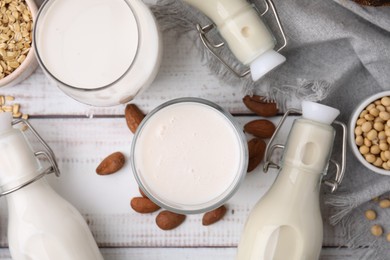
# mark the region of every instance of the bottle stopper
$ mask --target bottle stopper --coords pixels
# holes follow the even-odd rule
[[[321,104],[309,101],[303,101],[302,104],[302,116],[303,118],[318,122],[329,125],[331,125],[340,113],[341,112],[337,109]]]

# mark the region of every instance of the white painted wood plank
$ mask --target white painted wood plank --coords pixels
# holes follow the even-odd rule
[[[102,158],[113,151],[120,150],[129,155],[129,148],[132,136],[125,126],[123,119],[51,119],[31,121],[52,147],[57,155],[63,175],[60,179],[49,178],[55,189],[79,208],[86,218],[100,246],[116,246],[120,247],[135,246],[141,247],[178,246],[190,247],[197,246],[217,246],[222,248],[125,248],[102,249],[106,260],[141,259],[233,259],[241,230],[250,209],[272,183],[275,174],[264,175],[259,171],[248,176],[236,196],[229,201],[229,212],[222,222],[206,228],[200,225],[200,216],[190,216],[180,228],[171,232],[160,231],[154,224],[154,214],[142,216],[133,212],[128,205],[130,198],[137,195],[137,188],[128,164],[121,172],[111,176],[102,177],[94,174],[94,169]],[[215,102],[234,113],[248,113],[241,101],[243,94],[238,86],[228,86],[220,82],[202,63],[191,41],[185,38],[178,41],[170,35],[164,34],[164,55],[161,69],[155,81],[149,89],[134,100],[146,112],[165,101],[178,97],[188,96],[203,97]],[[24,113],[41,116],[84,116],[88,118],[94,115],[123,115],[124,105],[114,107],[100,108],[83,105],[66,96],[38,69],[32,76],[18,86],[0,89],[0,94],[13,95],[17,97],[17,102],[22,104]],[[354,259],[350,250],[340,249],[324,249],[321,259]],[[7,213],[4,198],[0,203],[0,246],[6,246],[6,231]],[[328,226],[325,230],[325,244],[331,244],[340,240]],[[11,259],[7,249],[0,249],[0,260]],[[36,0],[39,4],[43,0]]]
[[[164,46],[163,59],[159,73],[153,84],[143,93],[136,97],[133,102],[137,103],[145,112],[149,111],[165,101],[175,98],[188,96],[206,98],[219,104],[233,113],[244,112],[248,112],[241,101],[243,94],[239,86],[229,86],[220,82],[219,79],[210,73],[201,60],[191,41],[183,36],[179,41],[169,33],[164,33]],[[69,97],[65,94],[52,82],[46,77],[39,67],[33,75],[18,85],[13,87],[0,88],[0,95],[12,95],[16,97],[18,103],[22,104],[23,112],[33,115],[74,115],[90,117],[92,115],[123,115],[124,105],[120,105],[112,107],[95,107],[82,104]]]
[[[132,259],[141,260],[151,260],[149,259],[158,260],[175,259],[198,260],[200,259],[205,260],[225,260],[234,259],[236,251],[236,248],[111,248],[113,249],[103,248],[101,250],[105,260],[128,260]],[[323,249],[319,260],[356,260],[354,253],[363,251],[365,249],[357,249],[357,250],[325,248]],[[0,260],[11,260],[11,258],[8,249],[0,249]]]
[[[106,260],[127,260],[129,259],[146,260],[154,259],[153,260],[177,259],[196,260],[202,259],[203,260],[226,260],[235,258],[236,248],[157,248],[142,248],[120,249],[111,249],[103,248],[102,252]],[[354,250],[338,248],[324,248],[321,253],[319,260],[356,260],[356,252],[362,251],[365,249]]]
[[[136,247],[170,247],[214,246],[233,247],[237,245],[245,221],[252,207],[271,185],[276,175],[275,173],[263,174],[259,167],[256,172],[249,174],[237,193],[228,203],[229,210],[224,220],[209,227],[201,226],[201,215],[194,215],[188,216],[184,224],[172,231],[162,231],[154,224],[157,213],[142,215],[134,212],[129,205],[130,199],[135,196],[139,196],[137,184],[133,177],[129,163],[118,173],[108,176],[98,176],[94,170],[102,158],[115,151],[121,151],[129,158],[132,134],[127,128],[124,118],[114,119],[34,119],[30,121],[55,152],[62,174],[61,178],[49,177],[51,183],[55,189],[73,204],[84,214],[99,245],[107,247],[129,246]],[[0,203],[0,246],[7,246],[6,230],[7,212],[4,198]],[[326,231],[325,245],[334,245],[337,237],[332,231]],[[242,124],[255,118],[253,116],[237,118]]]

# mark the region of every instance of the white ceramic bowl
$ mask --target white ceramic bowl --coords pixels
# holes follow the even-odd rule
[[[32,44],[31,43],[31,47],[26,57],[26,58],[18,68],[9,75],[0,80],[0,87],[11,86],[18,84],[32,74],[37,67],[38,63],[35,56],[35,52]],[[34,0],[25,0],[25,1],[31,12],[33,18],[33,22],[35,22],[35,20],[37,13],[37,7]]]
[[[366,161],[364,157],[360,152],[358,147],[355,142],[355,133],[354,133],[356,125],[356,122],[359,118],[360,113],[370,104],[379,99],[380,99],[385,96],[390,96],[390,91],[385,91],[373,95],[366,98],[356,107],[352,114],[350,118],[349,124],[348,135],[349,142],[353,153],[356,157],[365,167],[374,172],[384,175],[389,175],[390,177],[390,170],[386,170],[382,168],[376,166]]]

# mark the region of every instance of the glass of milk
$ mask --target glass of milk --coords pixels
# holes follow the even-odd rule
[[[238,188],[246,173],[248,161],[247,144],[242,128],[230,114],[214,103],[199,98],[180,98],[168,102],[161,105],[147,115],[138,128],[132,143],[131,158],[133,172],[140,187],[150,199],[163,208],[179,213],[186,214],[206,212],[218,207],[228,200]]]
[[[155,20],[150,11],[141,0],[48,0],[42,4],[37,17],[34,30],[34,45],[39,63],[44,71],[66,94],[79,101],[90,105],[101,106],[108,106],[126,103],[154,80],[160,64],[161,56],[161,43],[157,26]]]

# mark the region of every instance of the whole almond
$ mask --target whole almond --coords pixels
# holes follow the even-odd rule
[[[264,119],[258,119],[260,120],[255,120],[247,123],[244,127],[244,131],[257,137],[262,138],[270,138],[273,134],[275,130],[275,126],[271,121]]]
[[[177,227],[183,223],[186,217],[185,215],[179,214],[165,210],[159,213],[156,218],[156,222],[157,226],[163,230],[171,230]]]
[[[160,209],[160,207],[149,199],[144,197],[136,197],[132,199],[130,204],[133,209],[134,210],[139,213],[143,213],[143,214],[147,213],[151,213],[156,211]]]
[[[247,172],[250,172],[254,170],[261,162],[263,160],[266,147],[266,143],[262,139],[258,138],[254,138],[248,142],[249,161],[248,164]]]
[[[248,109],[249,109],[255,113],[260,116],[269,117],[277,115],[278,111],[277,105],[275,102],[271,102],[267,101],[265,97],[261,96],[254,95],[252,96],[246,95],[243,99],[244,104],[246,105]]]
[[[143,120],[145,116],[139,108],[134,104],[128,104],[125,109],[125,114],[126,122],[128,127],[132,133],[135,133],[142,120]]]
[[[100,163],[96,169],[96,173],[100,175],[107,175],[112,174],[118,171],[124,166],[125,162],[125,156],[120,152],[115,152],[108,156]]]
[[[217,222],[223,218],[227,211],[227,208],[223,205],[218,208],[204,214],[202,220],[202,224],[205,226],[211,225]]]

